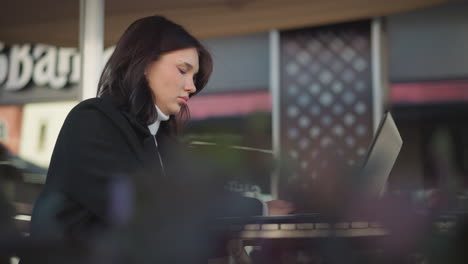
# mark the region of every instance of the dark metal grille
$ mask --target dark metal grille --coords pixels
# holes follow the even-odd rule
[[[337,171],[337,167],[348,168],[361,164],[372,136],[372,107],[370,21],[281,32],[280,38],[281,70],[280,98],[281,124],[280,136],[283,161],[288,160],[295,164],[293,172],[289,171],[282,176],[283,186],[293,184],[305,191],[320,179],[333,176]]]

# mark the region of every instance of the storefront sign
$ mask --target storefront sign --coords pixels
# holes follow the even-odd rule
[[[68,100],[77,100],[79,95],[80,65],[80,56],[79,52],[76,48],[66,47],[58,47],[42,44],[19,44],[10,46],[6,46],[0,42],[0,104],[13,104],[43,101]],[[109,47],[104,53],[104,61],[107,61],[113,51],[114,47]]]

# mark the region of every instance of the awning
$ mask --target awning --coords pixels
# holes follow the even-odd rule
[[[397,83],[391,85],[391,100],[393,104],[419,104],[442,103],[468,102],[468,80],[458,80],[456,81],[423,82],[419,83]]]
[[[327,24],[387,15],[443,3],[453,2],[453,0],[303,0],[181,0],[174,1],[152,0],[113,0],[106,1],[105,34],[106,46],[114,44],[128,25],[136,19],[148,15],[161,14],[183,25],[200,38],[215,37],[266,31],[273,29],[288,29]],[[46,43],[59,46],[78,46],[79,30],[79,1],[43,0],[39,1],[31,0],[17,0],[3,2],[0,11],[0,40],[8,44],[25,42],[38,43]]]

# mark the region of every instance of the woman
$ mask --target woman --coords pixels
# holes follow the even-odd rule
[[[131,225],[140,227],[143,234],[147,226],[137,224],[142,219],[152,223],[151,227],[164,226],[151,230],[150,235],[165,238],[174,234],[167,230],[176,230],[176,222],[187,228],[183,234],[191,234],[192,227],[215,215],[262,215],[262,204],[255,200],[219,194],[222,187],[213,171],[211,164],[200,166],[201,162],[181,151],[177,138],[182,126],[189,116],[187,101],[204,88],[212,71],[212,59],[207,50],[182,27],[160,16],[153,16],[140,19],[131,24],[118,42],[114,52],[105,66],[99,82],[98,97],[81,102],[68,115],[59,134],[51,161],[45,186],[34,208],[31,226],[31,236],[81,241],[120,227]]]
[[[177,150],[177,136],[189,115],[186,101],[203,89],[212,71],[212,60],[210,55],[202,45],[182,27],[160,16],[152,16],[140,19],[131,24],[118,42],[114,52],[104,68],[99,84],[98,97],[81,102],[68,115],[59,134],[51,161],[45,186],[43,191],[35,206],[32,219],[32,235],[59,238],[82,238],[94,234],[126,220],[132,208],[123,206],[124,202],[115,204],[116,199],[122,199],[130,204],[131,195],[118,186],[126,186],[138,179],[141,186],[150,190],[175,177],[172,169],[187,161],[181,160],[181,155]],[[257,211],[259,204],[255,203],[250,211]],[[177,172],[187,178],[186,172]]]

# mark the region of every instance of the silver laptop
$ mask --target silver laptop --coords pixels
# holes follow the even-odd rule
[[[380,197],[384,193],[387,180],[398,156],[402,146],[403,142],[396,125],[390,112],[386,112],[383,116],[368,151],[364,162],[363,167],[355,177],[356,183],[359,184],[359,189],[369,197]]]
[[[357,169],[356,174],[352,176],[353,193],[367,198],[377,199],[381,197],[385,190],[386,183],[401,149],[403,142],[395,123],[390,113],[386,112],[383,116],[373,138],[366,155],[362,167]],[[275,216],[234,217],[218,218],[225,223],[250,223],[248,222],[267,223],[286,222],[309,221],[320,216],[320,213],[307,213],[305,214],[295,214]]]

